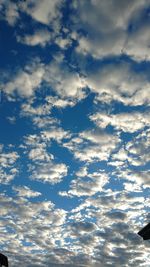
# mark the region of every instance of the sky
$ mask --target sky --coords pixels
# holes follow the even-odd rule
[[[150,30],[150,0],[39,0],[0,0],[0,138],[0,251],[9,257],[10,267],[121,267],[150,267],[150,241],[145,241],[136,233],[150,221],[149,211],[150,207],[149,197],[150,191]]]

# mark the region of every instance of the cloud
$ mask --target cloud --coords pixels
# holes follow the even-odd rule
[[[150,88],[149,84],[149,80],[147,74],[142,72],[142,71],[138,73],[133,70],[132,65],[124,63],[118,64],[105,64],[104,66],[92,73],[90,73],[87,79],[87,84],[91,90],[97,94],[96,101],[100,102],[109,103],[113,101],[121,102],[125,105],[135,106],[142,105],[149,105],[148,97]]]
[[[98,192],[99,192],[103,191],[103,187],[107,184],[109,180],[108,176],[104,173],[99,172],[95,173],[97,172],[90,174],[88,174],[84,177],[80,177],[80,176],[75,179],[72,180],[70,184],[70,190],[67,192],[60,192],[60,195],[64,196],[68,196],[70,197],[75,196],[79,197],[84,196],[90,196],[94,195]]]
[[[78,30],[81,29],[84,31],[85,35],[78,34],[78,45],[76,50],[77,52],[85,55],[89,54],[96,58],[100,58],[112,56],[117,56],[125,53],[130,56],[137,60],[142,60],[149,56],[148,40],[147,29],[146,31],[147,25],[142,25],[138,21],[143,11],[144,10],[149,7],[149,1],[143,0],[139,2],[135,1],[125,1],[119,2],[118,0],[114,0],[110,2],[104,1],[91,0],[87,1],[83,0],[79,3],[76,1],[73,2],[73,7],[76,12],[76,16],[72,16],[72,20],[74,23],[74,28]],[[134,25],[132,28],[132,32],[129,31],[129,26]]]
[[[134,181],[138,184],[140,185],[140,184],[144,186],[144,188],[148,188],[150,187],[150,183],[149,179],[150,171],[144,170],[146,171],[133,171],[133,172],[131,171],[127,172],[126,176],[126,180],[127,179],[130,181]]]
[[[21,115],[26,116],[43,116],[50,115],[51,107],[51,105],[48,105],[46,102],[45,104],[43,103],[39,105],[35,105],[35,103],[36,101],[33,102],[31,98],[31,101],[23,103],[21,107],[22,110]]]
[[[0,164],[0,180],[1,184],[8,184],[15,178],[18,173],[19,170],[18,169],[16,163],[19,157],[19,154],[15,151],[5,151],[2,145],[1,147]]]
[[[46,101],[54,107],[59,108],[63,108],[61,109],[68,107],[66,106],[71,106],[71,107],[75,105],[74,101],[70,99],[63,99],[57,96],[55,97],[50,96],[46,96]]]
[[[33,97],[37,91],[37,90],[41,91],[40,90],[43,84],[47,86],[49,94],[45,95],[45,99],[47,103],[43,106],[39,106],[38,108],[32,107],[32,101],[23,105],[23,111],[27,113],[34,113],[38,112],[38,113],[46,111],[46,108],[50,108],[53,106],[59,107],[57,108],[75,105],[76,102],[86,97],[85,87],[86,87],[85,81],[75,70],[71,70],[62,59],[60,60],[54,60],[47,64],[42,63],[39,59],[35,59],[29,64],[17,71],[17,73],[11,75],[11,78],[9,77],[8,81],[1,85],[1,86],[5,93],[9,96],[14,96],[16,92],[20,97],[27,98]],[[55,94],[55,96],[51,98],[51,89]]]
[[[1,156],[1,166],[5,168],[9,167],[10,166],[15,163],[19,156],[17,153],[18,152],[11,152],[9,153],[2,153]]]
[[[31,145],[30,144],[30,136],[29,139],[27,137],[26,143],[29,149],[29,145],[32,147],[28,153],[28,157],[31,161],[32,159],[32,165],[30,162],[29,166],[30,178],[34,180],[40,181],[45,183],[46,182],[53,184],[55,184],[61,182],[64,176],[68,175],[67,174],[68,169],[66,165],[62,163],[55,163],[54,158],[54,156],[46,151],[46,145],[45,143],[41,143],[39,142],[40,140],[37,141],[40,143],[31,143]],[[42,169],[41,167],[42,165]]]
[[[30,46],[34,46],[39,45],[43,47],[48,43],[52,42],[51,41],[51,33],[47,30],[39,30],[35,31],[32,35],[26,35],[22,37],[21,36],[17,36],[17,41]]]
[[[4,92],[9,95],[14,95],[16,91],[21,97],[31,97],[34,93],[40,86],[43,78],[44,72],[43,66],[42,64],[38,64],[35,66],[36,65],[30,66],[26,66],[26,67],[23,71],[22,69],[9,81],[5,84],[5,87]]]
[[[69,38],[64,38],[60,36],[59,36],[55,39],[55,43],[62,49],[66,49],[70,47],[72,43],[72,40],[68,37]]]
[[[42,117],[43,118],[39,117],[34,117],[33,120],[33,124],[37,126],[38,128],[42,128],[42,129],[44,128],[48,128],[53,125],[57,124],[58,122],[56,119],[52,118],[48,117],[50,116],[46,117],[44,115],[44,118]]]
[[[0,3],[0,10],[2,10],[2,14],[1,19],[5,19],[10,26],[14,26],[17,22],[20,16],[19,14],[19,10],[17,4],[13,2],[6,0],[8,1],[5,1],[1,0]]]
[[[35,161],[51,161],[53,159],[53,155],[47,153],[46,149],[45,148],[41,146],[40,148],[40,146],[38,147],[32,148],[29,152],[28,156],[30,160]]]
[[[136,135],[129,141],[125,143],[127,144],[121,144],[120,148],[114,152],[111,156],[111,158],[108,163],[108,165],[115,166],[117,169],[115,176],[119,178],[122,177],[123,179],[127,179],[135,183],[135,187],[139,187],[140,184],[146,184],[149,182],[144,177],[149,174],[148,173],[148,165],[150,160],[149,153],[149,148],[150,144],[149,139],[149,129],[143,129],[141,133],[136,133]],[[143,181],[142,178],[142,174],[143,176]]]
[[[134,160],[137,160],[138,162],[137,166],[143,166],[149,163],[150,159],[149,151],[150,147],[150,132],[148,128],[147,130],[146,130],[139,134],[130,142],[128,142],[127,147],[126,145],[128,152],[129,152],[131,157],[130,160],[130,164],[132,164],[132,159],[133,161],[133,166],[134,164]]]
[[[118,56],[118,54],[121,54],[124,44],[125,37],[123,33],[119,32],[114,33],[116,34],[112,34],[112,33],[107,36],[96,36],[96,37],[93,43],[92,39],[92,37],[90,41],[88,38],[79,36],[79,45],[76,50],[77,52],[82,54],[86,56],[87,55],[91,55],[95,58],[101,58],[111,56]]]
[[[149,148],[150,144],[149,139],[149,129],[143,129],[141,133],[136,133],[135,136],[132,136],[131,140],[125,143],[126,144],[121,143],[121,146],[112,153],[108,163],[108,165],[113,167],[113,172],[111,172],[111,175],[116,178],[118,182],[121,181],[121,182],[127,191],[133,191],[137,192],[139,191],[143,192],[144,188],[149,188],[149,163],[150,159],[149,154]]]
[[[95,224],[91,222],[81,221],[77,221],[73,223],[70,226],[72,233],[72,235],[70,236],[80,237],[87,233],[90,233],[90,236],[92,232],[97,228]]]
[[[100,127],[101,128],[105,128],[109,125],[113,126],[116,130],[120,130],[124,132],[128,132],[133,133],[137,131],[141,130],[145,127],[149,127],[150,123],[150,118],[149,113],[147,113],[133,112],[129,113],[125,112],[127,113],[112,114],[108,115],[108,114],[101,113],[97,113],[90,116],[90,119],[96,123],[96,125]]]
[[[63,139],[70,137],[70,133],[66,131],[65,132],[62,128],[56,127],[51,127],[51,129],[39,132],[39,134],[29,135],[25,136],[24,138],[24,142],[26,150],[26,154],[27,152],[28,154],[29,159],[36,162],[37,161],[42,162],[40,161],[48,162],[52,162],[50,161],[54,159],[54,156],[49,152],[49,148],[51,144],[52,141],[54,141],[58,143],[60,146],[63,141]]]
[[[64,143],[63,146],[69,149],[74,155],[74,157],[81,161],[91,162],[98,161],[107,160],[110,156],[114,149],[116,149],[116,148],[120,141],[118,136],[113,135],[98,131],[98,130],[93,131],[89,130],[90,131],[85,131],[80,133],[78,137],[79,138],[73,138],[68,142]]]
[[[121,0],[102,1],[94,0],[50,1],[46,0],[6,1],[0,0],[0,10],[2,14],[3,27],[8,29],[10,43],[5,65],[5,70],[2,74],[2,96],[1,107],[4,118],[4,133],[2,137],[4,145],[0,145],[0,181],[2,185],[3,192],[0,196],[0,211],[2,219],[0,221],[0,243],[1,249],[7,255],[12,266],[33,267],[70,267],[149,266],[149,243],[145,244],[137,234],[140,229],[149,221],[149,202],[148,193],[150,185],[149,179],[150,141],[149,97],[150,93],[149,70],[149,10],[150,0]],[[12,144],[6,145],[13,137],[15,130],[17,134]],[[12,128],[12,133],[7,131]],[[55,204],[51,201],[53,197]]]
[[[46,182],[52,184],[56,184],[62,181],[62,180],[67,174],[67,166],[64,164],[59,164],[52,162],[48,162],[50,163],[43,163],[36,166],[36,165],[32,168],[33,170],[31,175],[31,179],[43,182],[45,183]],[[42,165],[42,169],[41,167]]]
[[[16,117],[14,116],[9,116],[11,117],[7,117],[7,119],[10,123],[11,124],[15,124],[16,122]]]
[[[4,220],[0,222],[4,229],[8,226],[14,233],[2,235],[1,240],[2,245],[7,243],[4,248],[9,250],[9,259],[17,264],[23,260],[23,267],[28,266],[36,266],[38,262],[41,267],[46,263],[50,266],[68,266],[92,266],[92,267],[99,266],[102,262],[107,266],[111,264],[128,264],[132,258],[134,264],[139,263],[138,256],[141,252],[141,256],[146,257],[148,250],[144,250],[144,246],[139,237],[135,234],[140,226],[135,225],[135,219],[144,213],[144,205],[148,204],[147,199],[142,198],[129,195],[122,192],[109,192],[95,198],[91,197],[83,201],[80,206],[73,210],[68,214],[71,221],[66,223],[67,215],[65,211],[58,209],[49,201],[37,202],[37,203],[21,198],[13,198],[3,195],[0,196],[1,210]],[[61,249],[57,244],[58,240],[63,244]],[[76,219],[81,216],[83,220]],[[5,219],[7,217],[7,223]]]
[[[121,264],[128,265],[131,259],[134,263],[138,262],[138,257],[144,244],[141,243],[140,239],[136,233],[138,227],[135,223],[136,218],[140,216],[144,215],[144,199],[137,196],[134,197],[121,191],[119,192],[109,192],[93,197],[88,198],[81,203],[76,209],[72,210],[72,214],[70,217],[71,223],[68,228],[68,235],[73,238],[74,243],[77,247],[83,253],[90,255],[91,261],[88,266],[100,266],[101,263],[105,266],[109,266],[113,264],[118,266]],[[132,253],[130,253],[131,247],[132,249]],[[122,257],[122,252],[123,254],[123,260]],[[143,263],[141,261],[139,264]],[[87,230],[90,228],[90,231]]]
[[[37,101],[36,97],[34,98],[29,99],[21,105],[21,109],[20,116],[23,117],[29,117],[32,121],[34,125],[40,128],[45,129],[49,129],[51,126],[52,128],[60,123],[58,119],[55,117],[51,115],[53,108],[63,109],[67,107],[68,106],[74,106],[75,104],[76,103],[72,100],[68,99],[61,99],[60,97],[56,96],[44,95],[43,98],[43,102],[42,102],[38,105],[37,106],[36,99]]]
[[[121,169],[117,169],[113,174],[114,175],[118,178],[116,179],[121,179],[125,180],[133,185],[133,188],[137,188],[141,190],[143,189],[141,188],[149,188],[150,186],[149,177],[150,173],[149,170],[145,169],[146,170],[140,170],[136,168],[135,169],[131,168],[127,169],[119,168]],[[133,166],[136,167],[136,166],[137,165]],[[134,162],[133,163],[134,165]]]
[[[56,142],[61,143],[63,139],[67,139],[71,137],[71,133],[69,131],[65,131],[63,128],[59,127],[51,127],[51,129],[47,130],[41,132],[41,138],[45,141],[49,142],[53,140],[58,141]]]
[[[131,57],[135,60],[139,61],[148,61],[150,60],[149,55],[150,50],[149,47],[149,19],[147,14],[147,21],[143,23],[144,22],[139,23],[139,27],[136,28],[135,31],[131,32],[131,33],[127,38],[127,40],[124,49],[124,53]]]
[[[21,35],[17,35],[17,42],[23,43],[23,44],[34,47],[35,46],[40,46],[44,49],[46,45],[49,46],[55,43],[55,44],[59,46],[60,49],[66,49],[70,47],[72,43],[72,40],[69,35],[65,37],[62,36],[61,32],[57,33],[56,33],[51,30],[44,29],[41,29],[37,30],[31,34],[26,34],[22,36]]]
[[[57,163],[56,164],[54,155],[48,152],[48,148],[50,145],[50,140],[51,142],[54,140],[60,144],[61,144],[62,140],[67,137],[68,133],[63,130],[64,129],[58,128],[52,128],[51,130],[47,131],[43,131],[38,135],[30,135],[25,137],[25,150],[28,155],[30,162],[28,166],[29,167],[30,179],[31,179],[43,182],[43,183],[47,182],[51,184],[55,184],[61,182],[63,178],[67,175],[68,171],[68,167],[63,163]]]
[[[52,107],[53,109],[54,104],[45,99],[49,97],[43,97],[45,103],[41,102],[38,106],[36,103],[36,96],[35,98],[28,100],[21,105],[21,109],[20,116],[23,117],[27,117],[31,119],[33,124],[39,128],[46,129],[52,126],[59,124],[59,121],[51,115]]]
[[[57,241],[63,242],[63,235],[61,231],[66,218],[66,212],[63,210],[55,208],[54,204],[49,201],[34,202],[22,197],[26,190],[27,196],[35,196],[35,192],[31,191],[27,187],[21,188],[19,186],[19,193],[17,198],[11,198],[4,194],[0,194],[1,212],[3,216],[3,220],[1,220],[0,225],[3,229],[3,232],[1,238],[1,246],[9,251],[8,256],[10,262],[13,262],[13,266],[15,266],[23,261],[23,267],[28,266],[33,264],[43,266],[44,262],[46,259],[45,252],[50,249],[51,253],[50,254],[54,256],[49,256],[50,262],[55,262],[57,258],[57,263],[61,263],[63,258],[63,253],[59,253],[53,251],[57,248]],[[9,227],[9,233],[6,231]],[[58,257],[54,258],[57,253]],[[39,262],[36,264],[37,260]]]
[[[134,192],[132,191],[137,192],[142,191],[141,186],[139,184],[130,182],[126,182],[122,185],[124,185],[124,189],[129,192]]]
[[[30,189],[29,187],[25,186],[14,186],[13,188],[16,192],[19,197],[30,198],[34,198],[39,196],[42,194],[39,192],[37,192]]]
[[[83,99],[85,97],[85,93],[83,89],[86,87],[85,81],[84,80],[77,72],[72,70],[68,68],[64,62],[60,62],[54,61],[47,67],[47,69],[45,77],[46,82],[51,86],[58,96],[59,96],[65,100],[68,98],[78,101],[81,99]]]
[[[33,0],[31,1],[27,0],[29,1],[26,1],[21,5],[24,11],[25,12],[30,15],[33,19],[43,24],[50,25],[55,23],[55,21],[59,21],[59,20],[61,17],[60,9],[63,3],[63,1],[61,0],[62,1],[55,0],[51,2],[51,1],[46,0],[42,1],[42,2],[38,0],[38,1]]]
[[[44,148],[45,148],[46,144],[41,143],[41,140],[40,135],[36,134],[30,134],[26,136],[24,136],[24,142],[26,147],[35,148],[39,147]]]

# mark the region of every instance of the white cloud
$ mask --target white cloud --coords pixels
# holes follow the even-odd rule
[[[130,155],[129,160],[130,164],[140,166],[148,164],[150,160],[150,152],[149,154],[150,148],[150,133],[149,129],[144,131],[138,135],[130,142],[128,142],[127,146],[126,144],[126,148],[128,152]],[[138,162],[137,163],[137,164],[134,163]]]
[[[34,96],[35,92],[39,89],[41,89],[42,82],[46,83],[46,85],[49,89],[49,91],[53,90],[57,96],[50,98],[52,97],[45,96],[45,100],[48,102],[44,106],[40,106],[36,108],[31,106],[34,103],[25,103],[23,106],[23,111],[27,113],[34,113],[38,112],[40,114],[45,111],[45,108],[52,108],[52,106],[61,107],[66,107],[67,105],[71,106],[82,99],[86,97],[85,86],[86,86],[85,81],[76,71],[72,70],[67,66],[65,62],[57,60],[53,60],[48,64],[44,64],[37,60],[33,60],[31,67],[28,63],[23,69],[21,69],[7,82],[1,86],[7,95],[13,96],[17,91],[19,96],[28,98]]]
[[[47,0],[43,0],[42,2],[39,0],[29,0],[27,1],[26,1],[21,5],[24,11],[28,13],[31,17],[41,23],[49,25],[55,22],[55,20],[59,20],[61,18],[61,14],[59,10],[63,2],[62,0],[61,1],[57,0],[51,1]]]
[[[48,128],[58,123],[58,120],[54,118],[49,117],[51,116],[45,117],[47,116],[41,117],[35,116],[37,117],[32,118],[33,124],[37,126],[39,128]]]
[[[68,139],[71,135],[67,130],[66,132],[63,128],[57,127],[51,127],[51,129],[47,130],[41,132],[41,137],[44,141],[48,141],[48,142],[52,140],[54,140],[58,142],[59,143],[61,143],[63,139]]]
[[[33,67],[27,66],[24,70],[20,70],[15,77],[12,78],[11,81],[7,82],[5,85],[3,90],[4,90],[6,94],[10,95],[14,95],[15,91],[16,92],[22,97],[30,97],[34,94],[35,90],[40,87],[43,78],[44,72],[43,66],[42,64],[38,64],[35,66],[31,66]]]
[[[40,128],[48,128],[53,125],[53,126],[59,123],[59,121],[55,118],[51,116],[51,111],[53,107],[53,104],[48,102],[47,97],[46,97],[45,101],[46,102],[38,105],[36,105],[36,98],[32,99],[32,97],[29,102],[24,102],[21,106],[21,111],[20,115],[23,117],[30,117],[31,121],[32,119],[33,124]]]
[[[34,59],[16,71],[13,76],[4,73],[5,79],[9,78],[5,85],[5,93],[12,98],[17,95],[24,98],[11,105],[16,107],[15,111],[8,109],[6,100],[7,118],[11,123],[15,120],[14,114],[18,113],[21,117],[16,117],[15,125],[5,125],[17,130],[21,129],[17,134],[16,144],[7,146],[0,145],[0,183],[5,184],[4,189],[10,195],[0,194],[0,211],[2,218],[0,222],[0,245],[3,251],[8,253],[9,259],[13,266],[32,267],[63,267],[136,266],[149,266],[149,244],[145,245],[137,234],[140,229],[149,219],[149,201],[147,194],[150,186],[149,171],[150,132],[148,128],[150,124],[149,113],[145,110],[149,104],[150,86],[147,62],[140,64],[131,59],[138,60],[149,59],[149,43],[147,9],[150,1],[110,0],[73,0],[68,5],[67,1],[30,0],[14,2],[11,9],[7,12],[1,9],[5,2],[0,0],[0,8],[5,18],[13,27],[21,15],[29,21],[25,26],[24,19],[17,26],[16,31],[29,29],[32,24],[34,35],[28,35],[25,31],[20,40],[30,46],[41,45],[48,49],[47,43],[53,42],[54,47],[48,51],[51,61],[47,58],[47,63]],[[102,60],[106,56],[120,56],[121,52],[129,56],[130,60],[123,56],[113,61],[118,63],[110,64],[114,59]],[[68,131],[67,116],[71,119],[80,119],[74,122],[77,127]],[[46,198],[50,199],[54,197],[57,207],[63,207],[68,211],[56,207],[51,201],[42,200]],[[61,14],[60,8],[65,3],[65,11],[70,10],[69,14]],[[28,50],[41,51],[43,59],[47,54],[44,49],[32,49]],[[20,176],[12,182],[18,173],[18,162],[22,168]],[[84,119],[79,117],[78,111],[82,112],[84,107]],[[51,196],[52,189],[60,195]],[[62,50],[69,47],[72,41],[72,48],[67,51]],[[61,22],[62,15],[65,23],[66,30]],[[81,105],[73,108],[81,100]],[[18,152],[23,152],[20,160]],[[48,30],[39,30],[39,26]],[[125,60],[132,63],[121,63]],[[56,45],[59,52],[54,51]],[[72,4],[77,12],[72,10]],[[145,13],[145,19],[140,19]],[[81,65],[76,63],[81,59]],[[90,97],[84,100],[88,93]],[[86,59],[85,54],[91,55]],[[100,60],[91,59],[92,56]],[[71,118],[72,113],[77,116]],[[35,190],[37,185],[40,190]],[[68,17],[72,17],[72,22]],[[84,73],[84,77],[79,73]]]
[[[76,173],[75,172],[76,176],[80,177],[84,177],[88,175],[88,170],[86,166],[83,167],[81,167]]]
[[[133,70],[129,64],[122,63],[120,64],[108,64],[101,68],[96,70],[94,73],[90,73],[87,79],[87,84],[91,89],[93,91],[97,94],[96,100],[108,103],[112,101],[117,101],[121,102],[126,105],[135,105],[133,106],[142,105],[149,105],[149,100],[148,96],[150,92],[150,84],[147,75],[140,72],[138,74]]]
[[[149,44],[150,40],[149,33],[149,20],[148,22],[143,24],[141,22],[141,25],[126,38],[128,38],[125,45],[124,49],[124,53],[131,57],[135,60],[140,61],[145,61],[143,60],[149,61],[150,59],[150,55],[149,57],[150,51]]]
[[[79,197],[84,196],[90,196],[94,195],[99,192],[103,191],[103,187],[107,184],[109,180],[108,176],[104,173],[97,172],[97,173],[88,174],[86,177],[80,177],[80,176],[77,178],[72,180],[70,186],[70,190],[67,192],[65,193],[64,191],[64,196],[70,196],[68,197],[75,196]],[[63,196],[63,192],[59,192],[61,193],[59,194]]]
[[[62,181],[62,180],[67,174],[67,169],[68,169],[66,165],[62,163],[56,163],[52,162],[44,163],[44,162],[40,165],[41,164],[33,166],[32,165],[32,170],[31,179],[43,182],[45,183],[46,182],[52,184],[56,184]]]
[[[18,158],[19,156],[17,152],[14,152],[6,153],[5,152],[1,154],[0,157],[0,163],[3,168],[6,168],[14,164]]]
[[[105,128],[109,125],[111,125],[117,130],[121,130],[125,132],[128,132],[133,133],[139,130],[142,130],[145,126],[148,127],[149,127],[150,123],[150,117],[149,113],[145,113],[135,112],[127,113],[128,112],[124,113],[114,114],[109,115],[102,113],[97,113],[90,116],[90,119],[96,123],[96,125],[100,127],[101,128]]]
[[[118,54],[121,54],[124,44],[125,37],[124,33],[118,32],[114,33],[112,33],[107,36],[97,36],[93,43],[92,37],[90,41],[88,38],[79,36],[79,45],[76,50],[77,52],[82,54],[85,55],[91,55],[95,58],[99,58],[111,56],[118,56]]]
[[[132,191],[137,192],[141,191],[141,189],[140,185],[139,185],[136,183],[126,182],[122,185],[124,185],[125,190],[129,192],[134,192]]]
[[[65,38],[59,37],[57,38],[56,38],[55,42],[58,46],[59,44],[59,47],[63,49],[67,49],[71,44],[71,40],[68,38],[69,39]]]
[[[116,162],[116,160],[120,161],[124,161],[128,159],[128,154],[126,150],[125,151],[124,147],[120,147],[122,148],[116,153],[116,151],[112,156],[112,157]]]
[[[70,38],[70,37],[63,38],[61,35],[62,34],[57,34],[57,35],[53,32],[49,30],[49,31],[45,29],[40,29],[42,30],[37,30],[32,34],[26,34],[23,36],[17,35],[17,41],[21,43],[25,44],[29,46],[41,46],[43,49],[47,45],[51,46],[50,45],[55,43],[57,45],[62,49],[66,49],[71,45],[72,41]]]
[[[22,110],[21,115],[28,116],[40,116],[49,115],[51,110],[51,106],[47,104],[36,105],[36,106],[32,104],[36,104],[34,103],[27,102],[27,103],[22,104],[21,108]]]
[[[68,106],[74,106],[75,102],[74,104],[73,100],[69,99],[62,99],[59,97],[57,97],[47,96],[46,99],[47,102],[53,106],[57,108],[66,108]]]
[[[32,98],[28,99],[28,101],[23,103],[21,106],[21,115],[24,116],[35,116],[34,118],[40,119],[51,119],[50,117],[52,108],[54,107],[59,108],[65,108],[68,106],[74,106],[75,102],[74,104],[73,100],[67,99],[61,99],[60,97],[56,96],[47,95],[43,95],[43,97],[44,103],[42,103],[38,105],[36,103],[37,98]],[[46,118],[46,114],[48,117]]]
[[[119,178],[122,178],[128,180],[129,182],[133,182],[138,184],[136,185],[141,185],[145,187],[143,188],[149,188],[150,186],[150,179],[149,181],[150,171],[148,170],[143,170],[145,171],[138,170],[140,171],[136,170],[132,171],[133,170],[122,170],[117,174]]]
[[[39,135],[37,134],[31,134],[24,137],[24,142],[27,147],[31,147],[36,148],[36,147],[40,147],[44,148],[43,147],[45,148],[46,144],[41,143],[41,139]]]
[[[108,165],[113,166],[115,170],[111,173],[119,183],[119,180],[123,179],[122,183],[124,179],[128,181],[124,183],[125,189],[125,190],[130,191],[131,187],[133,191],[139,191],[139,190],[144,193],[142,188],[149,188],[149,167],[150,158],[149,149],[150,145],[149,134],[149,130],[144,129],[140,134],[136,134],[134,137],[133,136],[131,141],[126,142],[126,144],[121,144],[120,148],[113,153],[108,163]]]
[[[39,134],[34,134],[25,136],[24,138],[24,142],[28,150],[31,149],[32,149],[32,153],[30,155],[30,159],[34,159],[34,155],[36,158],[36,155],[40,157],[39,158],[43,157],[43,159],[48,160],[49,160],[49,156],[48,156],[49,154],[51,159],[51,154],[48,153],[47,150],[53,140],[54,141],[61,145],[66,138],[66,140],[69,139],[71,137],[71,133],[69,131],[65,131],[63,128],[59,127],[54,127],[54,126],[46,130],[42,130]]]
[[[21,36],[17,36],[17,41],[25,44],[30,46],[34,46],[39,45],[43,47],[48,43],[52,42],[51,41],[52,34],[47,30],[39,30],[35,31],[32,35],[26,35],[22,37]]]
[[[19,12],[17,4],[11,1],[7,0],[1,0],[0,3],[0,10],[4,11],[0,14],[2,14],[1,19],[5,19],[10,26],[14,26],[19,18]]]
[[[146,6],[146,0],[142,0],[140,3],[135,0],[132,1],[132,4],[129,0],[121,2],[118,0],[112,0],[111,2],[107,2],[104,0],[100,1],[96,0],[84,1],[86,0],[81,0],[81,2],[74,1],[79,12],[81,20],[88,27],[89,27],[92,31],[96,24],[101,26],[95,30],[105,32],[111,32],[117,28],[126,29],[128,25],[129,19],[133,17],[133,15],[137,15],[140,10],[147,7],[149,1],[148,1]]]
[[[147,257],[149,248],[145,249],[145,245],[136,234],[142,225],[142,220],[136,225],[135,219],[143,216],[148,203],[148,199],[137,196],[133,197],[124,192],[109,192],[95,198],[91,197],[82,202],[80,206],[70,212],[69,217],[70,221],[66,221],[66,217],[67,213],[61,209],[56,209],[51,201],[36,202],[38,203],[28,201],[23,198],[11,198],[4,195],[0,195],[1,211],[4,219],[0,222],[4,231],[8,226],[13,234],[5,232],[5,235],[1,234],[1,244],[7,244],[5,248],[9,253],[9,258],[12,262],[15,258],[16,267],[21,259],[23,262],[23,267],[28,266],[37,266],[37,264],[41,267],[45,265],[57,267],[63,265],[67,267],[84,266],[84,265],[94,267],[99,266],[103,262],[106,266],[111,264],[120,266],[121,264],[128,265],[132,258],[134,264],[142,265],[143,261],[139,262],[139,252],[142,257]],[[61,248],[56,243],[63,244]],[[30,252],[34,250],[35,254]],[[18,251],[21,256],[18,257]]]
[[[144,193],[142,188],[149,188],[150,184],[149,179],[149,168],[150,156],[149,152],[150,148],[149,129],[145,130],[145,128],[140,134],[136,134],[132,139],[131,141],[126,142],[126,144],[121,144],[120,148],[113,153],[108,163],[108,165],[113,166],[114,170],[111,174],[116,179],[121,181],[121,179],[126,180],[128,181],[124,183],[125,189],[125,190],[130,191],[131,187],[133,191],[139,191],[139,190]]]
[[[47,82],[53,89],[57,94],[59,96],[65,99],[69,98],[74,99],[79,101],[81,99],[85,97],[85,92],[84,94],[83,88],[86,86],[85,83],[84,79],[76,72],[69,70],[69,68],[62,62],[53,61],[47,68],[47,70],[45,75],[45,79]]]
[[[1,148],[0,161],[0,180],[1,184],[9,184],[15,177],[18,173],[18,168],[16,167],[16,163],[19,157],[18,153],[14,151],[4,151],[3,145]]]
[[[143,1],[117,1],[119,0],[107,1],[90,0],[88,1],[83,0],[79,2],[75,1],[74,0],[73,5],[77,13],[72,19],[74,23],[74,27],[78,29],[82,29],[86,32],[86,36],[79,35],[77,39],[78,43],[77,52],[81,53],[85,55],[87,54],[91,55],[96,58],[101,58],[111,56],[117,56],[125,53],[130,56],[137,60],[142,60],[149,57],[149,48],[148,25],[141,25],[138,20],[145,9],[149,7],[149,1],[141,0]],[[134,25],[132,32],[130,33],[128,29],[131,24]]]
[[[38,147],[31,149],[28,155],[29,159],[31,159],[33,161],[51,161],[53,159],[53,155],[47,153],[45,149],[45,147],[44,149],[41,145],[41,147]]]
[[[18,169],[14,168],[10,169],[5,171],[4,169],[0,168],[0,180],[1,184],[8,184],[15,178],[18,173]]]
[[[32,135],[26,136],[25,141],[25,150],[28,155],[28,157],[30,161],[28,165],[28,169],[30,174],[31,179],[43,182],[47,182],[51,184],[55,184],[61,182],[63,178],[67,175],[68,171],[68,167],[63,163],[56,163],[55,160],[54,155],[49,152],[50,142],[50,141],[54,140],[60,144],[61,144],[62,140],[68,136],[68,133],[63,130],[64,129],[58,128],[52,128],[51,130],[47,131],[43,131],[38,135]]]
[[[114,149],[116,149],[116,148],[120,141],[119,137],[114,135],[108,134],[104,132],[101,132],[97,130],[98,131],[86,131],[82,132],[79,134],[79,138],[73,138],[68,142],[64,143],[63,146],[67,148],[73,153],[75,158],[79,159],[81,161],[87,161],[87,162],[107,160],[110,156]]]
[[[36,258],[39,252],[42,253],[43,257],[39,262],[39,264],[43,264],[41,262],[46,252],[50,249],[50,250],[53,255],[53,251],[57,246],[57,241],[59,240],[63,242],[63,235],[61,231],[65,222],[66,216],[66,212],[61,209],[56,209],[53,203],[49,201],[34,202],[34,198],[32,201],[26,199],[26,197],[35,197],[35,192],[25,187],[21,188],[19,187],[15,189],[18,191],[18,198],[13,197],[13,198],[7,196],[3,194],[0,195],[0,203],[1,215],[3,215],[3,220],[1,220],[0,225],[3,229],[3,233],[1,239],[1,245],[4,246],[7,251],[9,251],[9,261],[14,263],[13,267],[14,266],[18,266],[20,260],[18,256],[18,253],[22,255],[23,258],[27,256],[32,267],[33,261],[36,262]],[[23,263],[23,267],[28,266],[26,260]],[[34,256],[33,249],[36,253],[35,259]],[[25,193],[28,193],[24,199]],[[10,229],[9,233],[7,232],[8,228]]]
[[[146,208],[144,205],[148,200],[138,196],[134,197],[127,193],[122,191],[120,192],[111,192],[103,194],[88,198],[80,204],[80,206],[73,210],[70,219],[73,223],[68,226],[68,236],[72,237],[74,242],[79,250],[90,256],[94,262],[86,266],[100,266],[103,262],[103,265],[108,266],[113,264],[114,266],[129,265],[129,261],[133,259],[133,255],[135,252],[133,263],[143,264],[138,262],[138,256],[142,248],[145,248],[144,243],[141,243],[140,237],[136,235],[142,224],[142,217]],[[134,221],[139,219],[141,222],[137,225]],[[146,256],[144,249],[141,255]],[[130,252],[132,246],[132,254]]]
[[[20,197],[28,198],[32,198],[40,196],[42,194],[39,192],[37,192],[30,189],[29,187],[25,186],[14,186],[13,189],[18,193],[16,194]]]

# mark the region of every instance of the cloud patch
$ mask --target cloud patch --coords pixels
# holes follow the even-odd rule
[[[124,132],[134,133],[135,132],[141,130],[146,127],[149,127],[150,123],[150,117],[149,113],[129,112],[131,113],[127,113],[111,114],[109,115],[101,113],[98,113],[90,116],[90,119],[96,123],[96,125],[100,127],[101,128],[105,128],[109,125],[113,126],[116,130],[120,130]]]
[[[15,151],[7,151],[1,146],[0,163],[0,178],[1,184],[8,184],[15,178],[19,171],[16,163],[19,157],[19,154]]]
[[[50,43],[51,39],[51,33],[47,30],[39,30],[33,33],[35,34],[32,35],[26,35],[23,37],[18,36],[17,39],[17,41],[30,46],[35,46],[39,45],[43,47],[48,43]]]

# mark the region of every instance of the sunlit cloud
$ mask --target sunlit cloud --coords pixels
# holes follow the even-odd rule
[[[149,266],[149,242],[143,241],[137,233],[149,221],[150,155],[150,88],[149,67],[150,63],[149,52],[149,21],[150,1],[108,0],[74,0],[70,1],[62,0],[36,0],[18,1],[0,0],[1,40],[3,44],[0,51],[1,61],[0,94],[0,135],[1,139],[0,150],[0,251],[8,256],[10,266],[35,267],[106,267],[113,266],[118,267]]]

